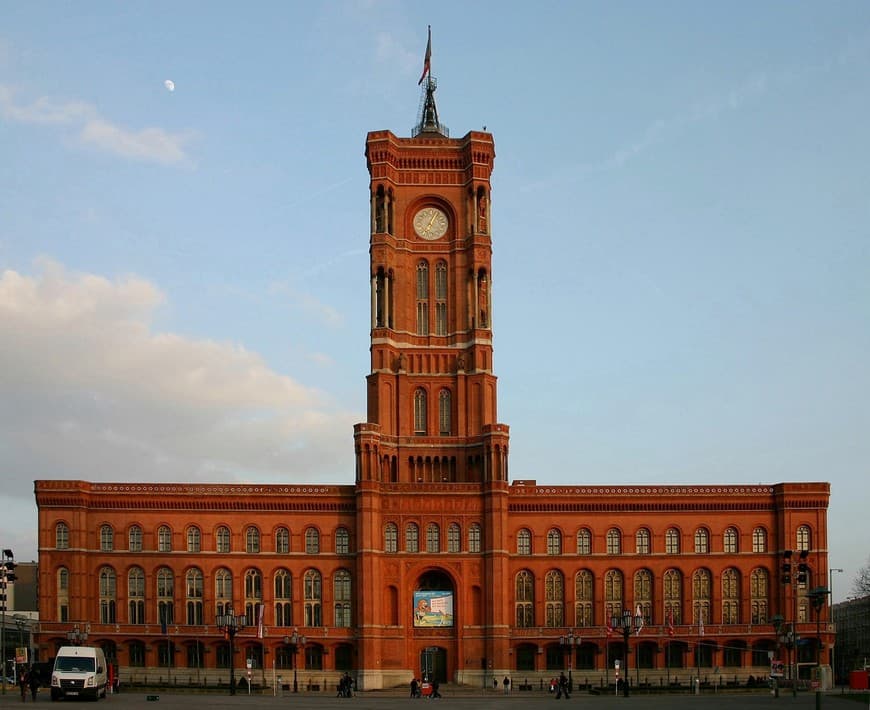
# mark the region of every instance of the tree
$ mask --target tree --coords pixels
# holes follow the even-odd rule
[[[857,575],[853,581],[853,586],[852,591],[855,596],[862,597],[870,595],[870,558],[868,558],[868,562],[859,570]]]

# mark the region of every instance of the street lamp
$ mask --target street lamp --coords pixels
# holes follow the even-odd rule
[[[16,580],[14,559],[14,555],[12,549],[7,548],[2,550],[2,558],[0,558],[0,616],[0,649],[2,672],[2,694],[6,695],[6,641],[5,636],[7,601],[7,584]]]
[[[816,587],[808,592],[809,599],[816,613],[817,628],[816,659],[816,682],[820,684],[816,689],[816,708],[821,708],[821,671],[820,667],[821,663],[821,640],[820,625],[821,611],[826,601],[829,591],[826,587]]]
[[[781,635],[784,625],[784,617],[779,614],[775,614],[770,620],[774,628],[776,639],[776,660],[779,661],[779,650],[784,638]],[[779,696],[779,688],[778,679],[781,674],[778,670],[774,673],[772,668],[771,678],[772,676],[774,695],[777,699]]]
[[[628,656],[630,652],[629,645],[629,640],[632,630],[639,630],[643,624],[643,618],[638,607],[638,613],[633,617],[630,609],[624,609],[621,616],[614,614],[611,619],[611,627],[615,629],[622,629],[626,658],[625,676],[624,687],[624,697],[629,697],[629,667]],[[636,658],[636,670],[638,669]]]
[[[829,583],[828,587],[831,595],[831,602],[829,606],[829,618],[830,630],[834,632],[836,639],[836,632],[833,625],[834,621],[833,610],[834,603],[833,588],[833,576],[834,572],[841,573],[845,570],[841,568],[829,568]],[[830,649],[830,661],[832,676],[832,687],[836,686],[837,678],[837,673],[835,661],[835,643],[832,643]]]
[[[292,635],[284,637],[284,643],[291,648],[293,661],[293,692],[298,694],[297,673],[297,666],[296,655],[300,646],[304,648],[306,641],[306,636],[298,634],[298,628],[294,628]]]
[[[72,646],[80,646],[87,642],[88,636],[88,628],[81,630],[77,622],[71,631],[67,632],[67,639]]]
[[[216,625],[218,629],[224,632],[225,637],[229,642],[230,670],[230,677],[229,682],[231,695],[235,695],[234,666],[234,639],[237,633],[244,629],[246,618],[244,614],[234,615],[232,605],[228,605],[225,609],[225,613],[216,615]]]
[[[568,682],[569,692],[573,692],[573,679],[572,675],[575,646],[579,646],[581,642],[580,637],[575,637],[573,630],[569,630],[568,634],[560,637],[560,645],[562,649],[564,664],[564,658],[567,648],[568,660]]]

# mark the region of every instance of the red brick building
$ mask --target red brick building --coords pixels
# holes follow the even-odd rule
[[[398,685],[424,673],[445,681],[489,686],[494,677],[535,684],[569,668],[576,683],[611,681],[616,659],[636,683],[683,680],[696,673],[712,682],[767,673],[772,651],[795,619],[799,637],[796,659],[814,662],[816,623],[807,592],[826,583],[828,483],[790,483],[744,486],[550,486],[509,478],[509,428],[497,418],[497,381],[493,367],[490,181],[495,155],[492,135],[482,131],[451,139],[437,117],[433,79],[428,78],[419,125],[410,139],[379,130],[367,136],[366,154],[371,180],[371,367],[367,379],[367,420],[354,429],[356,471],[353,485],[216,485],[36,481],[40,554],[40,655],[48,658],[76,627],[118,663],[123,678],[181,683],[228,683],[230,665],[244,670],[250,661],[254,680],[323,687],[348,670],[363,690]],[[215,622],[231,606],[248,624],[230,641]],[[643,627],[628,637],[611,622],[626,611]],[[779,639],[770,619],[784,616]],[[826,649],[833,639],[823,624],[821,640]]]

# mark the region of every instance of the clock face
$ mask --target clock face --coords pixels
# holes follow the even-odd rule
[[[415,214],[413,221],[414,230],[419,237],[429,240],[434,240],[441,237],[447,232],[448,224],[447,215],[441,210],[435,207],[424,207]]]

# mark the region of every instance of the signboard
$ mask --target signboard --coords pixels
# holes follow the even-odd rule
[[[770,676],[773,677],[780,678],[784,676],[784,662],[780,660],[772,660],[770,668]]]
[[[413,599],[414,606],[413,617],[415,627],[452,627],[454,623],[453,598],[453,591],[415,591]]]
[[[16,647],[15,652],[15,664],[28,664],[28,647]]]

